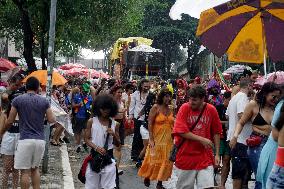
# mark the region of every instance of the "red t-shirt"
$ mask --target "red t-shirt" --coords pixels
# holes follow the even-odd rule
[[[214,159],[213,150],[209,148],[205,148],[200,142],[191,140],[186,140],[180,148],[177,154],[175,164],[177,168],[184,170],[200,170],[205,168],[214,164]],[[206,108],[204,111],[202,116],[192,132],[197,135],[209,139],[213,141],[214,134],[221,134],[222,130],[222,126],[216,109],[213,105],[209,104],[208,103]],[[173,132],[174,137],[176,145],[180,144],[183,138],[178,134],[186,133],[190,132],[190,129],[197,119],[201,111],[193,111],[191,108],[189,103],[186,103],[181,106],[177,115]]]

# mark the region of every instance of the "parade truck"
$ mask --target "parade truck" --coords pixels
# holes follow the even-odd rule
[[[115,43],[112,50],[110,68],[112,77],[119,80],[132,79],[136,77],[147,77],[147,78],[155,76],[161,75],[161,68],[163,60],[162,51],[158,49],[151,47],[152,41],[153,40],[141,37],[130,37],[128,38],[119,38]]]

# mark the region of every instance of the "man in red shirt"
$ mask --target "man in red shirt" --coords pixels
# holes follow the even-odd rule
[[[220,162],[219,150],[220,144],[220,135],[222,131],[222,126],[216,109],[213,105],[205,103],[206,91],[203,87],[198,85],[191,89],[189,93],[189,102],[182,105],[177,115],[173,132],[176,145],[179,146],[184,139],[186,140],[179,149],[176,158],[175,164],[178,169],[178,180],[176,188],[179,189],[183,189],[194,188],[195,181],[197,184],[197,188],[208,188],[214,186],[214,172],[213,165],[218,166]],[[192,128],[201,113],[203,114],[192,131]],[[216,155],[214,159],[213,146],[216,148]],[[201,112],[205,106],[204,113]]]

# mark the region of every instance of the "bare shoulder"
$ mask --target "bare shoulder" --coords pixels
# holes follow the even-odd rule
[[[257,102],[255,100],[251,100],[248,104],[248,106],[254,108],[259,106]]]
[[[151,109],[151,111],[153,111],[157,112],[159,108],[159,105],[158,104],[154,104]]]
[[[93,120],[94,119],[90,118],[87,123],[87,126],[91,126],[93,124]]]

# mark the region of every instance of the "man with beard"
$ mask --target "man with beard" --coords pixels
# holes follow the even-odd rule
[[[132,145],[131,158],[132,160],[137,161],[140,153],[143,148],[143,144],[142,137],[140,133],[140,128],[145,118],[144,112],[141,111],[145,105],[146,104],[146,100],[149,93],[150,88],[150,84],[148,80],[146,79],[142,79],[139,85],[138,90],[131,95],[131,101],[129,111],[129,117],[130,119],[134,119],[134,126],[135,124],[134,132],[134,136]]]

